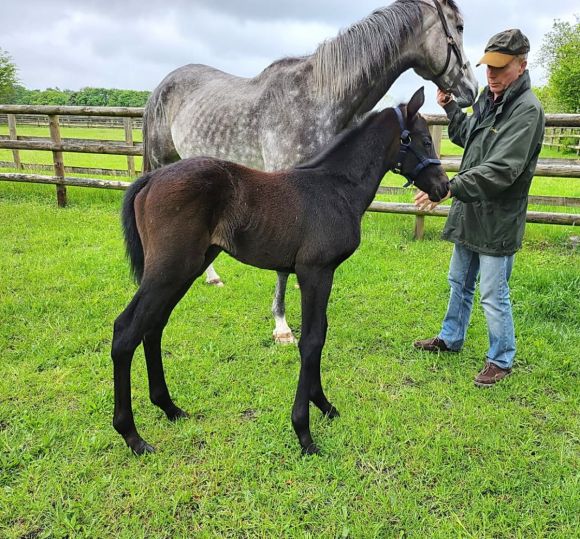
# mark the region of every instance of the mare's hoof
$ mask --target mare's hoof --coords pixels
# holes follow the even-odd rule
[[[224,284],[220,278],[215,279],[207,280],[206,283],[208,285],[218,287],[223,287],[224,285]]]
[[[327,418],[332,420],[333,419],[337,417],[340,417],[340,414],[338,410],[333,406],[331,406],[330,410],[324,414]]]
[[[139,440],[135,445],[130,446],[132,450],[135,455],[139,456],[152,453],[156,453],[154,447],[150,445],[143,440]]]
[[[320,455],[321,451],[315,443],[312,443],[306,447],[302,447],[302,455]]]
[[[295,344],[298,342],[297,341],[293,335],[292,332],[282,333],[278,333],[274,332],[273,335],[274,340],[276,344],[285,344],[283,345]]]
[[[172,421],[176,421],[180,419],[186,419],[190,417],[188,413],[181,409],[176,407],[176,409],[170,413],[166,414],[169,420]]]

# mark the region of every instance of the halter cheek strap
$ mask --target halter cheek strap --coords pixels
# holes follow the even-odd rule
[[[446,73],[449,66],[452,50],[457,58],[460,68],[457,74],[450,85],[451,88],[454,88],[459,79],[463,75],[470,64],[469,61],[464,62],[460,50],[451,33],[446,19],[442,9],[438,1],[435,0],[435,5],[445,33],[447,38],[448,45],[447,50],[447,57],[443,69],[434,78],[438,78],[442,76]]]
[[[403,176],[407,179],[407,183],[402,187],[408,187],[414,183],[419,173],[424,169],[433,164],[440,165],[441,161],[438,159],[429,158],[419,154],[411,145],[411,140],[410,131],[406,128],[402,112],[398,106],[394,108],[399,124],[401,131],[400,139],[401,139],[399,151],[397,158],[395,167],[393,169],[394,172]],[[417,164],[411,172],[403,172],[403,165],[408,156],[409,151],[417,158]]]

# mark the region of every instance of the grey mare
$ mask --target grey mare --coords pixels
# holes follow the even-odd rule
[[[461,106],[468,106],[475,100],[478,84],[464,53],[462,43],[463,20],[454,0],[398,0],[392,4],[378,9],[362,20],[343,30],[334,38],[324,41],[312,55],[276,61],[254,78],[240,78],[205,65],[191,64],[177,69],[168,75],[153,92],[146,106],[144,118],[144,173],[183,158],[201,155],[225,159],[267,171],[289,168],[313,156],[339,132],[355,123],[373,108],[400,75],[412,67],[419,76],[434,82],[439,88],[452,92]],[[275,320],[274,338],[278,342],[293,342],[294,338],[285,318],[285,293],[288,274],[279,273],[272,310]],[[211,265],[207,271],[207,282],[222,283]]]

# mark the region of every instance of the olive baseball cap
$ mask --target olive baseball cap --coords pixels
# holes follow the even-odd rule
[[[492,67],[503,67],[509,63],[515,56],[528,53],[530,49],[529,39],[518,29],[509,29],[496,34],[490,38],[485,49],[485,53],[479,61],[477,65],[486,64]]]

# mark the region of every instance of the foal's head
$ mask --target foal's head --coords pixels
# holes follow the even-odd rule
[[[413,184],[429,195],[430,200],[436,202],[442,199],[447,193],[449,189],[449,180],[438,159],[426,120],[417,112],[424,103],[424,89],[420,88],[413,96],[406,106],[400,105],[395,111],[398,116],[401,131],[400,142],[400,149],[396,164],[395,171],[407,178],[409,184]]]

